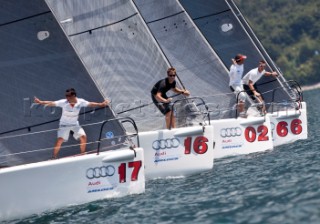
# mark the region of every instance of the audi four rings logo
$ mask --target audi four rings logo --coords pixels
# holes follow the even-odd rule
[[[220,135],[222,138],[231,137],[241,136],[242,133],[242,129],[239,127],[234,127],[230,128],[224,128],[220,130]]]
[[[166,149],[177,148],[180,144],[180,143],[179,139],[175,138],[168,138],[170,139],[165,139],[155,140],[152,145],[152,148],[155,150]]]
[[[114,166],[110,165],[106,166],[104,166],[92,168],[87,169],[86,173],[86,177],[89,179],[100,178],[102,177],[113,176],[115,172],[115,170]]]

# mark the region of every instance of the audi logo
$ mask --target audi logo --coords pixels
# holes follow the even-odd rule
[[[86,177],[89,179],[100,178],[102,177],[113,176],[115,172],[115,170],[114,166],[110,165],[106,166],[91,168],[87,169],[86,173]]]
[[[165,149],[176,148],[180,145],[180,143],[179,139],[175,138],[171,138],[169,139],[165,139],[155,140],[152,144],[152,148],[155,150]]]
[[[231,137],[241,136],[242,133],[242,129],[239,127],[234,127],[230,128],[224,128],[220,130],[220,135],[222,138]]]

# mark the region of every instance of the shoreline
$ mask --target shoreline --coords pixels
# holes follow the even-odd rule
[[[302,91],[307,91],[311,90],[318,89],[320,88],[320,83],[318,83],[313,85],[303,86],[301,87]]]

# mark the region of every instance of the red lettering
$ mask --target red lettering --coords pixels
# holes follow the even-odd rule
[[[206,137],[202,136],[197,136],[199,137],[196,137],[193,143],[193,148],[194,152],[198,154],[202,154],[206,153],[208,149],[208,144],[207,146],[208,139]],[[187,137],[184,141],[185,150],[185,154],[191,154],[192,137]]]

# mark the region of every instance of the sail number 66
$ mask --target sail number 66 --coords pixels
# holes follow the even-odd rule
[[[303,122],[299,119],[293,119],[290,124],[290,129],[293,134],[298,135],[302,132],[302,128],[301,123]],[[277,125],[276,130],[278,136],[283,137],[287,136],[289,130],[287,129],[288,123],[284,121],[280,121]]]

